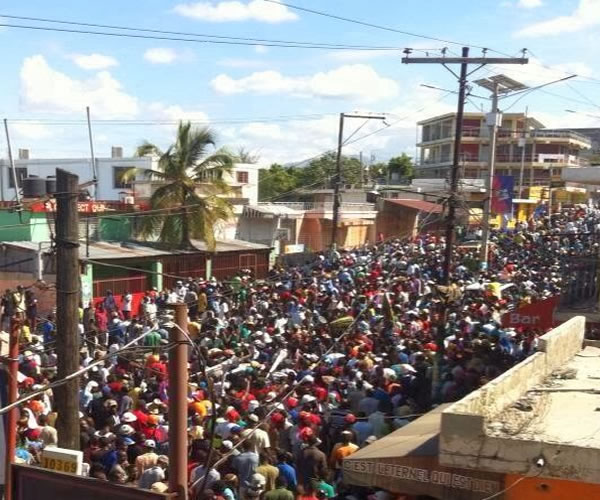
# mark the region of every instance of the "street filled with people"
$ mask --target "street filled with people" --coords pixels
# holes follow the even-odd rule
[[[444,236],[425,232],[412,238],[390,239],[367,247],[327,252],[296,266],[275,266],[266,280],[256,280],[248,270],[226,280],[179,278],[171,288],[147,291],[138,308],[133,307],[131,293],[107,296],[80,310],[80,367],[92,367],[80,377],[80,444],[88,477],[158,492],[167,492],[169,471],[168,368],[173,320],[172,304],[182,303],[188,306],[189,374],[188,401],[189,498],[201,500],[311,500],[327,498],[365,499],[378,492],[344,483],[343,458],[406,425],[439,403],[457,401],[535,352],[541,329],[525,326],[503,327],[502,315],[524,305],[559,295],[572,280],[564,270],[574,256],[597,255],[600,211],[585,205],[561,210],[551,220],[544,216],[493,234],[488,268],[480,272],[477,245],[467,244],[478,237],[477,231],[464,231],[455,247],[450,284],[443,287]],[[48,384],[57,380],[56,327],[53,313],[39,317],[34,292],[21,289],[7,290],[2,299],[2,327],[6,331],[12,319],[20,324],[19,397],[37,394],[19,407],[17,461],[37,465],[42,449],[59,446],[55,423],[61,411]]]

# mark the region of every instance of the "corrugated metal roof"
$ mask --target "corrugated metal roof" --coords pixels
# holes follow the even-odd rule
[[[155,246],[134,242],[90,242],[89,249],[89,257],[86,256],[86,246],[83,242],[79,248],[79,256],[82,260],[88,258],[92,260],[114,260],[121,259],[157,257],[176,254],[192,254],[197,251],[202,252],[208,252],[205,242],[195,240],[191,242],[197,250],[170,250],[159,248]],[[230,240],[226,241],[217,241],[215,253],[255,250],[267,250],[271,247],[265,245],[238,240]],[[26,241],[11,241],[2,243],[4,245],[29,251],[38,251],[40,245],[36,242]],[[48,245],[44,245],[42,251],[48,251]]]
[[[429,213],[441,213],[443,209],[442,205],[437,204],[426,201],[421,200],[405,199],[387,199],[385,200],[394,204],[421,211]]]

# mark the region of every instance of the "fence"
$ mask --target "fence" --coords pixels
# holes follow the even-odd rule
[[[115,296],[122,295],[126,292],[135,293],[142,293],[148,290],[149,288],[147,275],[138,275],[122,278],[113,278],[101,280],[94,280],[93,285],[93,297],[104,297],[109,289]]]

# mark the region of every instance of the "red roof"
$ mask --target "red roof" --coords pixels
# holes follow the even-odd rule
[[[442,205],[421,200],[407,199],[387,199],[386,201],[390,202],[394,204],[420,211],[431,213],[442,213],[443,209]]]

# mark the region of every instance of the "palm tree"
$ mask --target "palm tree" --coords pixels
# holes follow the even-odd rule
[[[222,149],[208,155],[209,147],[214,146],[216,141],[214,133],[208,128],[192,128],[190,122],[179,122],[175,143],[163,152],[155,145],[146,141],[137,148],[136,156],[154,155],[158,156],[158,170],[145,170],[145,175],[163,182],[150,197],[151,209],[175,209],[166,213],[142,217],[140,233],[143,237],[152,237],[158,235],[158,239],[163,243],[185,249],[193,248],[191,239],[199,239],[205,242],[209,250],[215,250],[215,230],[217,224],[230,218],[232,214],[231,205],[222,195],[228,193],[228,186],[223,179],[223,175],[230,172],[233,166],[233,157]]]

